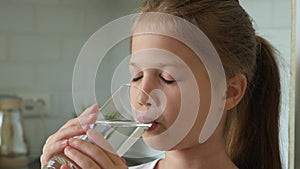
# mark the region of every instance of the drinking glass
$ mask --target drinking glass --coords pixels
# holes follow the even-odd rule
[[[115,92],[111,96],[100,109],[97,115],[97,119],[95,123],[91,125],[91,128],[103,135],[103,136],[111,145],[116,153],[120,156],[124,155],[129,149],[142,135],[144,131],[151,127],[151,123],[143,123],[138,119],[143,119],[138,117],[139,114],[145,114],[155,112],[157,108],[155,103],[153,99],[143,90],[136,86],[128,84],[123,85]],[[66,164],[73,169],[79,169],[79,167],[64,155],[60,154],[53,157],[42,169],[59,169],[62,165]],[[143,97],[147,104],[146,106],[140,103],[137,103],[136,96]],[[89,141],[86,135],[78,137],[84,140]]]

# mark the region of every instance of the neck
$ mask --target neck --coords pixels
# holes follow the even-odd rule
[[[213,146],[210,142],[206,142],[206,143],[201,144],[185,149],[167,151],[165,159],[161,160],[158,166],[159,169],[162,168],[179,168],[200,169],[212,169],[210,168],[219,169],[232,169],[236,168],[228,156],[225,149],[225,145],[223,144],[213,144]]]
[[[206,142],[202,143],[196,143],[191,146],[187,148],[175,148],[174,150],[168,151],[166,153],[165,159],[161,160],[158,164],[156,168],[161,169],[178,168],[201,169],[238,169],[231,160],[226,152],[225,139],[223,136],[223,125],[219,125],[219,126],[214,133]],[[190,141],[184,140],[188,142]]]

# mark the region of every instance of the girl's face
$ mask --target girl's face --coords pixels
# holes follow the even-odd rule
[[[160,105],[164,104],[162,112],[158,115],[145,115],[145,118],[141,118],[140,120],[147,123],[152,123],[152,127],[143,134],[146,143],[155,148],[163,150],[169,149],[171,147],[166,147],[170,140],[181,132],[185,132],[186,136],[170,149],[190,147],[198,143],[198,139],[210,106],[210,84],[208,76],[204,66],[198,57],[187,47],[178,41],[174,39],[158,35],[147,35],[135,36],[132,39],[132,56],[130,60],[129,67],[131,73],[132,79],[131,83],[137,86],[150,94],[157,92],[163,93],[163,97],[159,99],[153,98],[158,102],[165,102],[156,104]],[[143,94],[136,92],[131,92],[132,101],[135,104],[146,108],[151,106]],[[186,109],[181,109],[183,101],[192,103],[195,100],[199,101],[199,108],[195,117],[190,113],[192,110]],[[199,90],[198,100],[183,94],[190,92],[195,93]],[[169,129],[175,124],[175,120],[179,120],[176,132]],[[185,130],[180,131],[184,126],[188,125],[192,122],[192,126],[188,132]],[[190,122],[188,119],[180,122],[179,115],[183,111],[183,117],[190,118]],[[195,80],[196,88],[191,84]],[[146,140],[151,137],[155,137],[150,141]],[[188,74],[190,70],[191,75]]]

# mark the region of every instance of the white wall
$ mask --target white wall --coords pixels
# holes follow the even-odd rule
[[[284,168],[288,168],[288,138],[289,136],[288,131],[289,99],[289,93],[290,71],[289,67],[290,65],[290,59],[291,37],[291,1],[287,0],[239,0],[243,7],[244,6],[246,10],[254,20],[256,24],[256,30],[258,34],[262,36],[268,40],[276,47],[279,52],[280,56],[281,81],[282,87],[282,102],[280,135],[282,160]]]
[[[300,169],[300,106],[299,102],[300,98],[300,2],[298,1],[296,1],[297,5],[296,10],[296,91],[295,110],[295,114],[296,118],[295,121],[296,125],[295,130],[296,138],[295,143],[296,141],[295,149],[296,147],[295,158],[295,167],[296,169]]]
[[[6,93],[42,95],[48,96],[47,108],[47,112],[50,116],[46,119],[42,119],[36,116],[25,117],[25,125],[27,132],[31,149],[32,155],[38,155],[45,140],[46,136],[53,132],[68,119],[73,116],[74,111],[71,92],[72,82],[72,75],[75,61],[81,48],[86,40],[97,30],[106,23],[120,17],[134,12],[138,5],[137,0],[115,0],[111,1],[105,0],[0,0],[0,94]],[[115,57],[109,57],[107,63],[113,63]],[[107,94],[107,91],[102,91],[101,84],[97,92]],[[111,74],[106,74],[104,78],[108,79]]]

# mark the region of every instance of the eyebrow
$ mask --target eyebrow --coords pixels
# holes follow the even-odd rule
[[[182,66],[182,64],[174,61],[174,62],[163,63],[159,63],[155,64],[159,66],[157,67],[163,67],[161,68],[170,67],[175,67]],[[134,62],[130,61],[129,64],[129,66],[131,66],[139,68],[138,64]]]
[[[138,67],[136,64],[137,63],[131,62],[129,62],[129,66]]]

